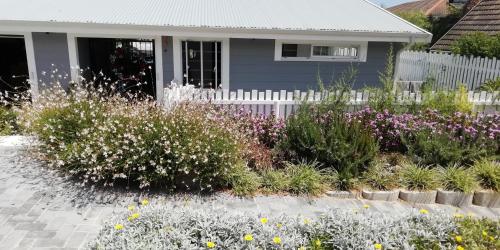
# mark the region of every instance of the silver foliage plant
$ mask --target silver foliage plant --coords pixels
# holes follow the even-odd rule
[[[89,243],[90,249],[297,249],[301,250],[310,249],[416,249],[414,243],[417,238],[421,241],[430,242],[438,249],[455,249],[455,245],[449,240],[449,234],[457,229],[452,217],[441,213],[422,213],[415,211],[388,216],[368,209],[352,210],[329,210],[314,218],[282,215],[276,216],[210,209],[197,209],[160,204],[144,206],[137,210],[116,214],[106,222],[96,239]]]

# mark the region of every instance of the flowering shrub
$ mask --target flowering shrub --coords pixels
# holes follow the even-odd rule
[[[496,114],[490,115],[481,115],[473,116],[469,114],[457,112],[451,115],[442,114],[436,111],[428,110],[420,112],[416,114],[397,114],[387,111],[377,112],[368,107],[360,111],[346,114],[348,119],[352,124],[360,124],[371,131],[372,135],[378,142],[382,151],[391,152],[406,152],[409,148],[413,150],[412,153],[426,161],[427,164],[446,164],[453,161],[468,163],[482,156],[498,155],[499,151],[500,131],[500,115]],[[434,154],[436,150],[441,150],[446,153],[459,155],[468,154],[472,154],[468,157],[460,157],[463,159],[458,159],[452,156],[448,157],[439,155],[426,157],[426,155]],[[453,150],[453,146],[458,149],[462,149],[462,151]],[[442,143],[441,143],[437,137],[442,137]],[[403,141],[404,138],[410,138],[406,141]],[[435,147],[430,144],[434,143]]]
[[[173,188],[189,188],[194,187],[204,189],[227,185],[227,177],[230,170],[242,157],[238,136],[209,114],[210,108],[194,105],[180,105],[168,112],[159,107],[151,100],[132,100],[116,95],[101,95],[100,88],[88,90],[78,86],[67,94],[61,89],[53,88],[46,91],[37,102],[25,105],[22,110],[22,120],[26,127],[38,135],[44,146],[43,152],[50,163],[80,177],[85,182],[112,185],[117,182],[124,182],[130,184],[138,183],[141,188],[153,185],[157,185]]]
[[[9,108],[5,107],[0,104],[0,135],[9,135],[15,132],[16,130],[16,116],[14,112]]]
[[[439,213],[430,213],[426,210],[387,215],[365,209],[358,211],[349,211],[333,210],[327,211],[315,218],[308,218],[301,216],[273,216],[244,212],[176,207],[166,204],[153,204],[122,214],[117,214],[108,221],[97,237],[89,246],[93,249],[120,249],[125,247],[131,249],[305,249],[455,249],[458,244],[450,235],[458,231],[457,224],[461,219],[455,219],[448,215]],[[498,238],[498,232],[490,228],[488,234]],[[135,214],[136,219],[128,220]]]

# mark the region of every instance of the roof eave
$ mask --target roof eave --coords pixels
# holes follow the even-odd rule
[[[142,37],[165,36],[190,36],[232,38],[249,38],[280,39],[282,38],[293,39],[301,38],[305,40],[349,40],[372,41],[403,42],[430,42],[433,35],[425,31],[417,33],[402,32],[364,31],[334,30],[304,30],[282,29],[237,28],[213,27],[189,27],[159,26],[128,24],[77,23],[67,22],[35,21],[11,20],[0,20],[0,33],[19,32],[54,32],[77,34],[100,35],[140,36]]]

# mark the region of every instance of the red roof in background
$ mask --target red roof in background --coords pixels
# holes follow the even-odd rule
[[[445,16],[449,14],[448,4],[450,0],[419,0],[417,1],[405,3],[391,7],[386,9],[394,13],[407,12],[422,12],[429,16]]]

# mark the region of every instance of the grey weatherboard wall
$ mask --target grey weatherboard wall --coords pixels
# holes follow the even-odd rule
[[[70,75],[71,73],[70,68],[67,35],[64,33],[40,33],[36,32],[32,34],[34,47],[35,61],[37,72],[39,82],[48,84],[52,83],[51,74],[53,69],[59,70],[56,74],[66,78],[66,79],[61,80],[61,85],[66,86],[70,80]],[[42,72],[46,72],[46,74],[42,74]]]
[[[230,39],[230,89],[249,89],[292,90],[297,89],[301,90],[316,89],[318,72],[325,85],[331,82],[347,70],[349,66],[353,65],[358,71],[354,88],[358,89],[367,86],[380,86],[378,79],[379,72],[383,71],[385,67],[387,54],[391,44],[386,42],[369,42],[368,47],[367,62],[357,62],[353,63],[345,62],[312,62],[304,61],[300,62],[286,61],[274,61],[275,40],[267,39]],[[395,44],[395,49],[400,46]]]

